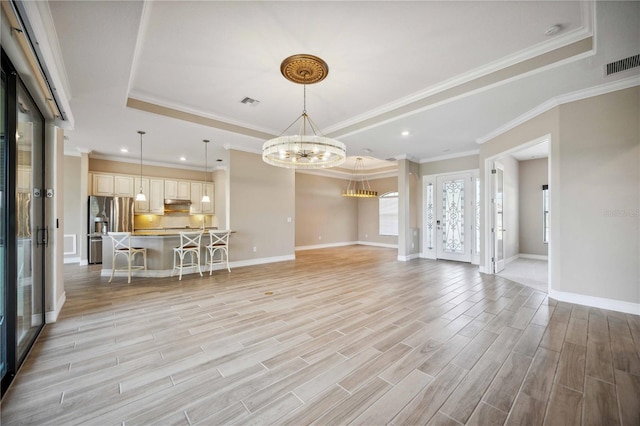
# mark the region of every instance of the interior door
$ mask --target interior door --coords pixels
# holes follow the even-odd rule
[[[505,265],[504,234],[504,181],[504,168],[502,164],[498,162],[494,162],[494,166],[492,170],[492,223],[493,245],[493,273],[499,273],[504,269]]]
[[[474,223],[472,212],[473,187],[471,173],[437,176],[436,197],[436,220],[437,258],[442,259],[469,262],[471,261],[471,245],[473,238],[468,225]]]

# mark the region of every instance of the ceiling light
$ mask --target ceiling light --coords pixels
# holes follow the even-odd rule
[[[186,161],[186,157],[182,156],[178,159],[180,159],[180,161]]]
[[[401,134],[403,136],[409,136],[410,134],[410,132],[406,130],[404,131],[402,131]]]
[[[286,79],[295,83],[303,84],[304,100],[302,113],[280,136],[263,143],[263,161],[271,165],[287,168],[308,169],[328,168],[342,164],[346,158],[346,147],[342,142],[323,136],[306,112],[306,85],[316,83],[323,80],[328,75],[328,66],[323,60],[312,55],[302,54],[288,57],[281,63],[281,72]],[[300,129],[299,134],[286,136],[285,133],[298,122],[300,122]],[[307,134],[307,128],[314,134]]]
[[[203,140],[203,141],[205,148],[205,182],[203,194],[201,201],[201,202],[206,203],[210,203],[210,197],[208,196],[207,189],[207,180],[208,182],[207,175],[207,159],[208,155],[207,152],[207,148],[209,141],[210,140]]]
[[[364,161],[362,157],[357,157],[355,161],[353,174],[351,179],[349,181],[347,189],[343,192],[343,196],[349,197],[370,198],[377,197],[377,191],[372,191],[368,179],[365,178],[363,174],[364,166]]]
[[[143,202],[147,200],[145,195],[143,191],[142,170],[142,136],[146,133],[143,131],[138,131],[138,134],[140,134],[140,187],[139,192],[136,196],[136,201],[140,201]]]
[[[129,152],[127,148],[121,148],[120,151],[124,153],[128,153]]]

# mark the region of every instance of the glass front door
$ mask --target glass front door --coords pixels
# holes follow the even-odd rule
[[[437,231],[436,235],[437,243],[437,258],[467,262],[471,261],[471,244],[474,239],[472,229],[467,225],[474,222],[472,214],[472,203],[473,197],[472,176],[471,172],[466,174],[437,176],[436,205],[436,217]]]

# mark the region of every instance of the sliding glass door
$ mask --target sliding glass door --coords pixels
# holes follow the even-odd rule
[[[0,234],[0,263],[2,291],[0,298],[0,315],[2,323],[2,390],[3,394],[44,325],[44,252],[48,238],[47,231],[44,225],[44,119],[35,103],[8,60],[3,53],[2,64],[2,164],[0,180],[0,211],[2,227]]]
[[[3,69],[1,75],[0,102],[0,225],[0,329],[0,379],[4,379],[7,372],[7,303],[6,305],[7,293],[6,256],[6,225],[7,221],[5,204],[6,200],[6,168],[5,164],[6,152],[6,77]]]

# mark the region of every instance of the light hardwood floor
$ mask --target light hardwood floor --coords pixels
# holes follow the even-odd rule
[[[216,424],[259,425],[378,425],[457,424],[640,425],[640,317],[553,301],[544,293],[497,276],[480,274],[474,265],[428,260],[396,261],[396,250],[361,246],[296,252],[298,260],[215,272],[214,276],[152,279],[115,279],[111,286],[96,267],[67,266],[65,273],[66,303],[57,322],[47,326],[2,404],[2,425],[46,424],[57,425],[159,425]]]

